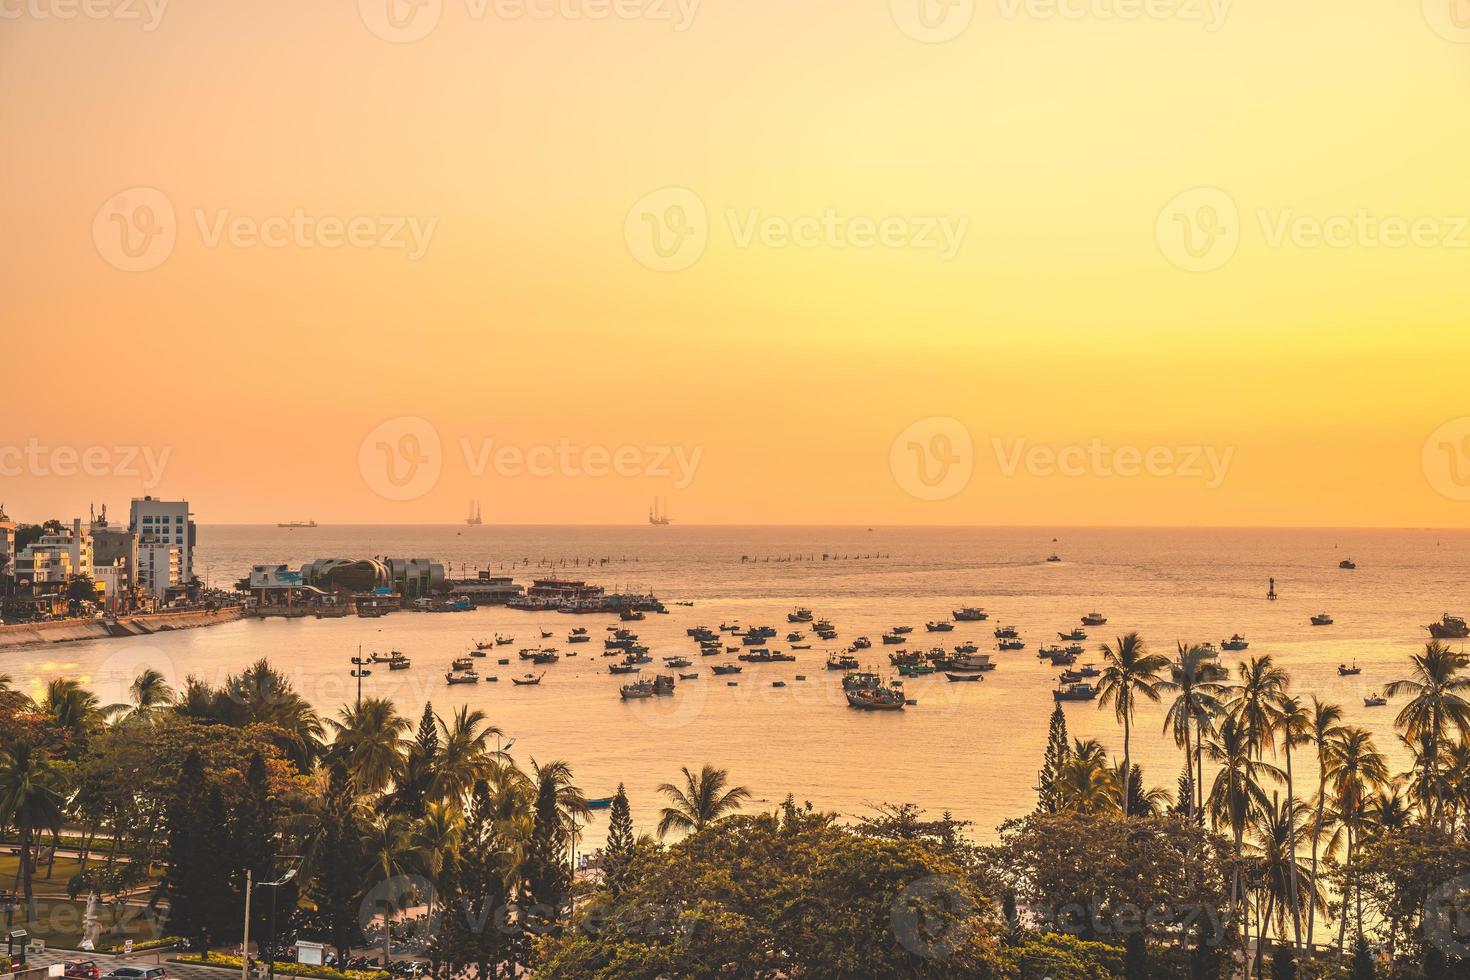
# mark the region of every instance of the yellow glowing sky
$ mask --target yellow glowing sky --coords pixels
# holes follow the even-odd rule
[[[443,0],[438,27],[417,43],[387,43],[366,26],[388,0],[169,5],[152,32],[133,20],[47,17],[68,0],[0,0],[0,261],[7,370],[0,446],[148,446],[171,455],[156,494],[189,496],[202,521],[450,521],[479,496],[492,523],[639,521],[655,493],[686,523],[1267,524],[1461,526],[1470,523],[1462,486],[1420,458],[1433,431],[1470,413],[1470,231],[1454,220],[1470,213],[1470,32],[1445,19],[1450,1],[1236,0],[1213,32],[1194,18],[1206,0],[1150,0],[1168,16],[1117,17],[1143,0],[1069,0],[1081,17],[1048,16],[1048,0],[978,0],[970,27],[943,45],[908,37],[886,0],[703,0],[685,32],[663,21],[475,14],[479,0]],[[927,249],[741,246],[727,215],[943,216],[969,221],[961,251],[948,263]],[[459,445],[493,438],[498,445],[680,446],[703,451],[695,478],[474,475]],[[427,253],[415,261],[396,249],[210,246],[200,223],[297,211],[318,217],[435,220]],[[1182,475],[1003,473],[991,440],[1040,446],[1211,447],[1234,454],[1218,488]],[[706,252],[687,270],[650,271],[624,238],[632,205],[666,187],[690,188],[708,209]],[[94,218],[120,190],[158,188],[175,208],[177,243],[162,265],[136,273],[114,268],[94,239]],[[411,501],[387,500],[361,470],[358,447],[376,425],[403,415],[428,419],[444,443],[439,478]],[[973,476],[944,500],[921,500],[889,463],[898,433],[929,416],[958,419],[974,438]],[[1238,251],[1210,272],[1179,269],[1155,225],[1176,194],[1218,187],[1238,209]],[[63,516],[143,491],[138,475],[46,476],[23,467],[0,476],[0,499],[17,519]],[[1271,243],[1282,216],[1313,221],[1358,214],[1433,222],[1435,241],[1398,248]]]

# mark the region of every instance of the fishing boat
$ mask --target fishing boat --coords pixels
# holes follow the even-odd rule
[[[737,633],[741,630],[741,626],[738,623],[728,624],[722,622],[719,628],[719,630],[723,632]]]
[[[732,675],[741,673],[744,668],[737,664],[717,664],[712,667],[713,673],[717,675]]]
[[[453,671],[446,673],[446,680],[449,685],[470,684],[479,683],[480,677],[477,672],[472,669],[465,670]]]
[[[996,669],[998,665],[986,654],[973,653],[954,658],[949,661],[950,669],[956,673],[976,673],[990,671]]]
[[[455,671],[467,671],[472,669],[473,663],[469,656],[457,658],[451,662],[451,669]]]
[[[952,611],[952,618],[958,622],[966,622],[983,621],[988,619],[988,614],[981,607],[963,607],[959,609]]]
[[[1000,626],[993,631],[993,635],[998,639],[1015,639],[1019,637],[1018,630],[1012,626]]]
[[[513,644],[515,642],[514,637],[504,637],[498,634],[496,634],[494,641],[496,645],[504,646]]]
[[[835,632],[833,625],[827,619],[823,619],[813,624],[814,631],[819,632]],[[775,630],[771,630],[767,635],[775,636]]]
[[[898,672],[901,677],[906,677],[927,676],[935,673],[936,669],[931,663],[907,663],[898,666]]]
[[[1067,632],[1058,632],[1058,639],[1065,641],[1085,641],[1088,637],[1087,633],[1079,627]]]
[[[518,686],[532,686],[539,685],[544,675],[533,675],[528,673],[521,678],[513,678],[512,683]]]
[[[1434,638],[1445,639],[1459,639],[1470,638],[1470,628],[1465,619],[1445,613],[1440,622],[1430,624],[1426,627]]]
[[[468,652],[468,655],[473,658],[485,658],[489,655],[486,650],[478,649],[474,649]]]
[[[644,612],[626,607],[620,611],[620,620],[626,622],[641,621],[645,619]]]
[[[571,643],[583,643],[588,642],[592,639],[585,627],[576,627],[567,636],[566,642]]]
[[[664,660],[666,666],[673,669],[686,668],[692,667],[692,662],[688,658],[681,656],[665,657]]]
[[[369,658],[372,663],[390,663],[395,660],[399,660],[404,659],[404,654],[398,651],[392,651],[385,653],[375,651],[371,653]]]
[[[793,644],[789,649],[796,650],[811,650],[811,644]]]
[[[1357,568],[1356,563],[1351,560],[1351,558],[1346,558],[1339,562],[1339,568],[1345,570],[1354,570]]]
[[[902,636],[910,634],[912,631],[913,627],[900,625],[892,627],[891,632]]]
[[[949,682],[972,682],[983,681],[984,678],[982,674],[974,673],[958,673],[946,671],[945,675]]]
[[[556,650],[544,650],[535,654],[532,658],[532,662],[536,665],[549,665],[557,663],[560,658]]]
[[[767,649],[760,649],[741,654],[737,659],[744,662],[753,663],[795,662],[797,658],[791,655]]]
[[[881,640],[882,644],[887,645],[897,645],[902,644],[907,641],[905,636],[895,632],[883,634]]]
[[[1053,667],[1059,666],[1070,667],[1076,662],[1077,654],[1066,651],[1058,653],[1053,653],[1050,658],[1051,664]]]
[[[1100,626],[1107,624],[1107,618],[1098,612],[1094,611],[1082,617],[1080,622],[1085,626]]]
[[[411,668],[411,662],[405,658],[399,658],[389,662],[388,667],[390,671],[407,670]]]
[[[475,642],[475,647],[477,650],[484,651],[492,648],[496,645],[494,640],[481,640]]]
[[[871,648],[872,644],[870,639],[865,636],[859,636],[852,641],[852,649],[857,650],[862,650]]]
[[[1318,615],[1312,616],[1310,621],[1313,626],[1326,626],[1333,625],[1334,620],[1330,615],[1324,612]]]
[[[811,610],[804,607],[799,607],[786,615],[789,623],[804,623],[813,621],[814,616]]]
[[[1054,553],[1045,558],[1048,563],[1058,563],[1062,561],[1061,557],[1058,554]]]
[[[958,655],[974,654],[978,652],[978,648],[976,644],[972,642],[965,642],[954,647],[953,652]]]
[[[679,673],[678,678],[685,681],[698,679],[700,675],[697,671],[690,673]]]
[[[623,675],[636,673],[638,668],[636,664],[621,663],[608,666],[609,673],[615,675]]]
[[[880,687],[851,690],[845,691],[846,699],[851,707],[868,711],[878,711],[901,710],[906,706],[906,699],[901,692]]]
[[[790,643],[799,642],[805,637],[801,632],[794,631],[787,634],[786,640]]]
[[[1002,651],[1012,651],[1024,649],[1026,645],[1024,641],[1018,638],[1008,638],[1001,640],[998,644],[998,649]]]
[[[542,629],[540,633],[542,639],[548,639],[552,637],[553,633],[552,631]]]
[[[1339,664],[1337,673],[1341,676],[1356,676],[1362,673],[1361,668],[1354,662],[1351,667],[1345,664]]]
[[[1248,648],[1249,642],[1239,634],[1237,633],[1232,635],[1229,640],[1222,641],[1221,646],[1225,651],[1242,651]]]
[[[1364,698],[1364,707],[1382,707],[1388,704],[1387,698],[1376,693]]]
[[[850,654],[838,654],[834,653],[829,655],[826,666],[828,670],[841,670],[845,671],[858,669],[859,663],[858,659]]]
[[[634,700],[649,699],[655,696],[654,683],[647,680],[640,680],[632,684],[620,686],[620,696],[622,700]]]
[[[1089,701],[1095,699],[1097,691],[1091,684],[1079,683],[1064,684],[1052,693],[1055,701]]]
[[[787,686],[785,681],[779,680],[774,680],[771,685],[774,688],[783,688]]]
[[[610,809],[615,797],[603,797],[605,798],[590,799],[586,801],[586,805],[589,810],[601,810]]]
[[[954,630],[954,623],[947,621],[930,621],[925,624],[926,630],[930,632],[948,632]]]

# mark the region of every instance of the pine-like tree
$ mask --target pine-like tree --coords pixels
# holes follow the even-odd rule
[[[629,880],[629,863],[633,850],[634,840],[630,806],[621,782],[611,804],[609,832],[603,855],[603,878],[614,898],[618,897]]]
[[[480,979],[498,975],[500,965],[508,960],[511,936],[505,879],[510,857],[494,821],[494,807],[485,781],[478,782],[474,788],[462,836],[459,859],[438,884],[442,900],[441,926],[431,953],[446,976],[459,976],[474,966]]]
[[[1376,966],[1371,948],[1363,934],[1359,932],[1354,941],[1351,962],[1351,980],[1376,980]]]
[[[369,871],[358,814],[349,774],[342,762],[336,761],[330,769],[325,797],[322,802],[316,854],[316,872],[312,881],[314,903],[319,910],[320,923],[337,954],[339,963],[345,962],[351,948],[362,941],[359,908]]]
[[[194,948],[206,949],[205,937],[227,921],[230,898],[229,880],[220,856],[229,852],[225,808],[218,787],[209,782],[198,750],[191,750],[184,761],[166,816],[168,832],[168,868],[164,882],[170,909],[169,930],[190,940]]]
[[[273,808],[269,790],[269,773],[263,756],[257,751],[252,756],[246,772],[242,799],[232,815],[230,826],[231,849],[228,858],[232,868],[231,881],[234,893],[232,904],[243,913],[245,877],[247,868],[256,884],[274,878],[277,849]],[[270,915],[267,901],[252,902],[250,931],[252,936],[263,939],[267,934]],[[267,893],[257,892],[257,899]]]
[[[1037,811],[1046,814],[1055,814],[1061,809],[1061,799],[1057,782],[1063,767],[1072,754],[1065,716],[1060,702],[1056,702],[1051,717],[1046,751],[1038,785],[1039,794]]]
[[[433,775],[433,769],[440,751],[438,725],[430,702],[426,702],[413,742],[409,745],[403,775],[395,799],[396,808],[414,820],[423,816]]]

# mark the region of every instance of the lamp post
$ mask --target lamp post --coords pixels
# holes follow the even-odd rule
[[[298,866],[294,863],[279,880],[257,883],[254,887],[271,889],[271,908],[268,923],[268,936],[267,945],[264,951],[267,958],[267,976],[270,980],[274,980],[274,947],[276,936],[276,899],[279,888],[293,880],[297,873]],[[299,858],[295,856],[287,856],[290,861],[299,862]]]
[[[358,655],[350,659],[354,667],[350,674],[357,679],[357,693],[356,704],[359,711],[361,707],[362,685],[362,677],[367,676],[372,672],[366,667],[372,660],[361,657],[361,645],[359,645]]]

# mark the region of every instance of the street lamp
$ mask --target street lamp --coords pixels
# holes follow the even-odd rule
[[[274,980],[274,944],[276,936],[275,916],[276,912],[276,898],[279,888],[291,882],[297,874],[300,857],[288,855],[286,859],[294,863],[279,880],[251,884],[249,871],[247,871],[247,891],[245,919],[245,944],[248,940],[250,894],[252,888],[271,888],[271,909],[269,919],[267,944],[264,950],[267,960],[267,977]],[[242,949],[242,980],[248,980],[248,946]]]

